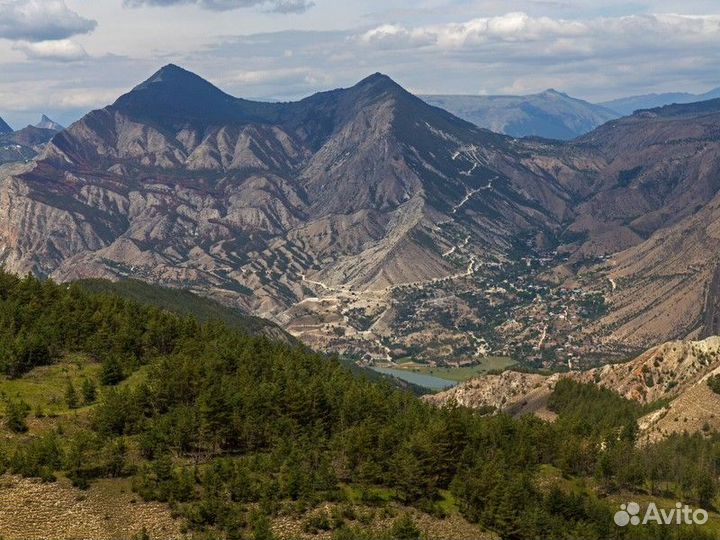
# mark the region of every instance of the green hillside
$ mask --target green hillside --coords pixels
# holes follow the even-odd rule
[[[299,345],[299,341],[275,324],[265,319],[249,315],[238,309],[234,309],[186,290],[174,289],[135,280],[112,281],[99,279],[89,279],[76,282],[83,289],[93,293],[114,295],[141,303],[156,306],[174,313],[195,317],[200,322],[220,321],[226,324],[229,328],[236,329],[251,335],[263,335],[275,340],[285,341]],[[377,381],[383,380],[399,388],[409,390],[418,395],[429,393],[427,389],[412,384],[397,378],[386,376],[370,369],[358,366],[353,360],[340,359],[341,363],[356,375]]]
[[[717,504],[720,436],[675,436],[658,445],[637,446],[635,436],[640,410],[616,394],[586,385],[561,385],[549,404],[560,417],[554,424],[531,417],[486,416],[461,408],[436,409],[389,384],[355,376],[338,362],[297,345],[246,334],[219,322],[206,323],[114,295],[90,293],[79,285],[67,286],[0,273],[0,392],[3,401],[0,440],[0,470],[53,483],[67,479],[82,490],[113,479],[125,479],[140,499],[165,503],[191,536],[205,538],[398,538],[439,537],[461,526],[465,538],[715,538],[717,515],[706,527],[638,528],[619,530],[612,522],[620,500],[651,496],[683,501],[711,509]]]
[[[186,290],[168,288],[136,280],[129,280],[113,281],[97,279],[89,279],[76,282],[85,290],[95,293],[104,293],[115,295],[135,301],[156,306],[183,315],[193,316],[202,322],[215,321],[221,321],[231,327],[253,335],[266,335],[273,338],[290,340],[294,339],[277,325],[267,320],[249,315],[238,309],[231,308],[213,300],[200,296]]]

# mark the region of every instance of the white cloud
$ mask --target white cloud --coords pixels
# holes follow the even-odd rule
[[[64,0],[0,0],[0,38],[33,42],[56,40],[63,40],[75,35],[88,33],[94,30],[97,25],[95,21],[84,18],[67,7]]]
[[[136,5],[185,3],[185,9],[159,8],[153,12],[123,9],[123,0],[47,0],[34,6],[63,5],[101,23],[100,30],[79,41],[93,54],[74,64],[71,78],[62,62],[24,62],[9,43],[0,43],[0,55],[6,55],[0,66],[0,114],[17,126],[44,112],[66,125],[90,108],[106,105],[165,64],[175,62],[205,77],[233,95],[256,99],[298,99],[316,91],[351,85],[373,72],[385,72],[407,88],[423,93],[531,93],[553,87],[582,98],[599,101],[624,95],[671,91],[703,92],[720,85],[720,6],[716,0],[639,0],[631,6],[619,0],[419,0],[411,10],[397,10],[411,0],[320,0],[310,16],[287,19],[268,16],[263,11],[308,5],[306,1],[216,0],[126,0]],[[28,43],[67,40],[72,37],[54,38],[14,38],[16,49],[33,58],[72,59],[83,54],[71,44],[28,47]],[[9,6],[30,5],[26,2],[0,0],[0,13],[6,13]],[[154,29],[154,17],[161,16],[164,24]],[[7,28],[7,21],[0,18],[0,29]],[[695,15],[671,13],[680,9]],[[668,13],[648,14],[652,9]]]
[[[390,48],[421,47],[431,45],[438,41],[438,36],[437,32],[429,28],[422,28],[410,29],[394,24],[384,24],[368,31],[361,35],[360,39],[363,43],[378,46],[382,48]]]
[[[536,43],[545,44],[550,51],[589,50],[587,41],[591,40],[597,50],[607,46],[613,48],[633,42],[646,46],[651,45],[717,43],[720,39],[720,15],[693,16],[673,14],[635,15],[611,18],[607,17],[584,20],[573,20],[545,17],[534,17],[522,12],[514,12],[499,16],[473,19],[462,23],[409,27],[394,25],[381,25],[357,36],[359,43],[387,48],[406,48],[429,47],[452,50],[468,49],[495,44],[510,43],[532,43],[534,48]]]
[[[74,41],[65,39],[66,40],[57,40],[37,42],[19,42],[15,44],[13,48],[22,52],[30,59],[39,60],[47,60],[68,62],[80,60],[86,58],[87,54],[83,47]]]

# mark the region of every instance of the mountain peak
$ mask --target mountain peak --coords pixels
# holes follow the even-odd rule
[[[56,131],[61,131],[65,128],[58,123],[54,121],[44,114],[43,113],[40,120],[34,127],[42,129],[46,129]]]
[[[181,128],[190,124],[196,127],[205,127],[241,123],[264,123],[276,120],[280,110],[285,108],[284,104],[257,102],[233,97],[200,76],[174,64],[168,64],[160,69],[148,79],[117,100],[111,107],[139,120],[168,128]]]
[[[183,68],[171,63],[162,67],[140,86],[148,84],[165,82],[166,83],[170,83],[198,81],[207,82],[199,76]]]
[[[379,72],[377,72],[365,78],[355,85],[356,88],[369,88],[377,90],[399,89],[404,91],[404,89],[389,76]]]
[[[13,132],[13,130],[1,117],[0,119],[0,134],[11,133]]]
[[[112,106],[139,119],[150,120],[164,124],[177,125],[192,122],[213,123],[232,120],[238,116],[238,106],[242,101],[227,94],[203,78],[174,64],[168,64],[159,70],[148,79],[120,98]]]
[[[149,78],[134,88],[131,93],[145,90],[149,88],[162,86],[169,87],[174,87],[178,90],[188,91],[193,88],[202,88],[219,93],[224,93],[209,82],[198,75],[174,64],[167,64],[156,72]]]
[[[372,100],[386,98],[390,97],[401,100],[408,99],[418,99],[387,75],[380,73],[374,73],[359,82],[348,90],[355,95],[357,100],[361,95],[366,99]]]
[[[553,88],[549,88],[542,92],[541,93],[540,95],[548,96],[563,97],[570,97],[565,93],[564,93]]]

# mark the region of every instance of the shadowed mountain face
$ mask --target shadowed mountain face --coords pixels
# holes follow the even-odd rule
[[[599,256],[641,244],[669,221],[679,223],[695,212],[691,209],[717,191],[711,158],[718,141],[708,111],[653,112],[614,122],[571,144],[515,140],[477,127],[411,95],[387,77],[377,73],[350,88],[321,93],[295,103],[260,103],[235,98],[183,69],[169,65],[110,106],[93,112],[54,137],[37,160],[0,171],[2,262],[13,271],[49,275],[61,280],[129,277],[189,289],[278,322],[305,341],[348,354],[382,360],[407,355],[445,360],[471,359],[488,352],[515,352],[529,343],[557,347],[575,333],[566,350],[593,351],[603,343],[576,338],[583,327],[598,323],[597,283],[583,276],[572,288],[563,283]],[[548,323],[563,308],[566,324],[550,329]],[[547,286],[549,277],[563,286]]]
[[[3,134],[12,133],[12,129],[1,117],[0,119],[0,134]]]
[[[524,96],[426,96],[422,98],[430,104],[443,108],[464,119],[484,128],[515,137],[537,136],[551,139],[570,140],[589,132],[607,121],[617,118],[618,114],[604,107],[583,101],[554,90],[548,90],[539,94]]]

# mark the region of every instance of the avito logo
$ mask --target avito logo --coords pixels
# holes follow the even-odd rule
[[[620,527],[644,525],[650,523],[661,525],[703,525],[708,522],[709,517],[708,512],[703,509],[694,509],[680,502],[676,503],[675,508],[668,509],[660,508],[654,503],[650,503],[641,518],[641,506],[635,502],[620,505],[620,510],[615,514],[614,519],[615,524]]]

